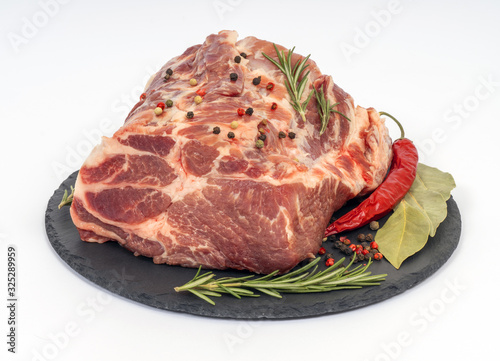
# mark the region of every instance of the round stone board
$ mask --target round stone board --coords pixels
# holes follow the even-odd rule
[[[188,292],[182,293],[175,292],[174,287],[182,285],[193,278],[197,270],[183,267],[153,264],[152,259],[143,256],[135,257],[132,253],[113,241],[101,244],[82,242],[69,214],[69,207],[58,208],[65,189],[69,189],[74,184],[78,171],[66,179],[54,193],[48,203],[45,220],[48,240],[60,258],[79,274],[91,282],[111,292],[131,300],[160,309],[212,317],[240,319],[285,319],[317,316],[347,311],[379,302],[397,295],[418,284],[436,272],[451,256],[459,241],[461,230],[461,219],[459,210],[452,196],[448,201],[448,216],[439,227],[435,236],[429,239],[426,245],[421,251],[405,260],[398,271],[386,260],[374,261],[370,267],[371,274],[387,274],[386,280],[379,285],[358,289],[306,294],[283,294],[281,300],[267,295],[237,299],[227,294],[215,299],[214,306]],[[215,270],[216,277],[239,277],[250,273],[230,270]],[[344,256],[333,246],[333,242],[329,240],[324,243],[324,247],[338,260]],[[345,235],[354,240],[358,233],[370,233],[370,229],[366,226]],[[357,204],[352,202],[334,215],[337,217]],[[382,226],[388,216],[379,221]]]

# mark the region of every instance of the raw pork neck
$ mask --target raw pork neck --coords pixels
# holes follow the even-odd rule
[[[154,263],[220,269],[243,269],[258,273],[287,272],[304,259],[314,257],[321,245],[324,232],[333,212],[351,198],[368,193],[377,187],[383,179],[391,160],[391,142],[386,127],[375,110],[355,106],[352,98],[335,84],[330,76],[322,75],[314,61],[308,60],[310,72],[303,101],[313,87],[323,87],[331,104],[340,102],[335,109],[345,114],[351,121],[332,112],[326,132],[319,134],[321,124],[314,95],[307,106],[305,123],[291,105],[283,74],[261,52],[277,59],[273,43],[250,37],[237,41],[237,32],[223,31],[208,37],[203,44],[190,47],[181,55],[170,60],[150,81],[141,99],[131,111],[122,127],[111,138],[105,137],[80,168],[70,214],[84,241],[101,243],[114,239],[135,254],[153,258]],[[172,100],[173,106],[166,106],[161,114],[154,113],[158,103]],[[261,135],[266,135],[261,149],[255,144]],[[293,53],[292,64],[303,57]],[[167,69],[172,69],[172,75],[165,79]],[[201,96],[201,103],[195,101],[195,96]],[[238,114],[239,108],[247,112],[243,115]]]

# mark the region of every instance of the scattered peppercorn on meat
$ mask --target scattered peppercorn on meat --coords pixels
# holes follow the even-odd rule
[[[152,78],[120,129],[111,137],[105,137],[84,163],[78,175],[71,211],[72,218],[84,241],[102,243],[112,239],[137,255],[151,257],[154,262],[193,267],[245,269],[256,273],[287,272],[304,259],[313,257],[321,247],[324,232],[332,214],[351,198],[371,192],[382,182],[391,161],[391,141],[384,123],[374,109],[355,106],[352,98],[335,84],[331,76],[323,75],[314,61],[308,58],[304,97],[309,97],[314,87],[324,89],[326,99],[346,116],[332,113],[325,131],[320,134],[322,125],[314,95],[307,104],[304,121],[291,104],[284,75],[263,53],[276,59],[274,44],[251,36],[238,41],[236,31],[222,31],[207,37],[203,44],[191,46],[182,54],[172,59]],[[290,57],[293,64],[305,57],[293,52]]]

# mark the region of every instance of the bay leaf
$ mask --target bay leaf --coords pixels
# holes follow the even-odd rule
[[[421,178],[417,176],[408,193],[405,195],[404,200],[414,207],[420,209],[423,214],[427,217],[430,227],[429,235],[433,238],[439,225],[447,216],[447,206],[446,201],[442,194],[438,192],[430,190],[426,187]]]
[[[375,241],[378,243],[378,248],[387,260],[398,270],[403,261],[423,248],[427,241],[430,229],[430,224],[428,219],[420,209],[411,205],[403,199],[396,208],[394,212],[382,228],[378,230]]]
[[[450,173],[444,172],[434,167],[431,167],[421,163],[418,163],[417,170],[417,174],[416,179],[420,179],[423,184],[427,189],[435,191],[441,194],[445,200],[448,200],[451,194],[451,190],[455,188],[456,186],[454,179]]]

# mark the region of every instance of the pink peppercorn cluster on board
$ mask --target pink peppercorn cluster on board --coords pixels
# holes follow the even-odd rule
[[[232,268],[260,273],[287,272],[304,259],[314,257],[321,245],[324,232],[332,214],[348,200],[374,190],[383,180],[391,161],[391,141],[386,127],[375,110],[355,106],[352,98],[335,84],[332,78],[321,73],[313,60],[307,60],[309,73],[304,98],[315,88],[323,87],[331,104],[339,102],[336,108],[351,120],[332,112],[326,131],[320,135],[321,122],[314,95],[306,108],[304,121],[291,105],[283,73],[261,53],[277,58],[273,43],[252,37],[237,41],[237,33],[232,30],[208,36],[203,44],[190,47],[183,54],[172,59],[152,78],[139,102],[134,106],[122,127],[110,138],[104,137],[81,167],[76,183],[71,215],[82,240],[101,243],[112,239],[136,254],[151,257],[154,263],[220,269]],[[303,57],[292,54],[293,65]]]

